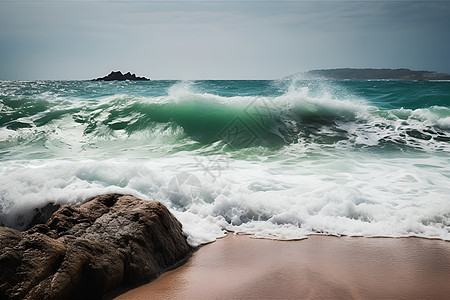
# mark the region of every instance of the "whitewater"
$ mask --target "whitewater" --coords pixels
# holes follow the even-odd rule
[[[179,219],[191,246],[208,243],[230,231],[251,234],[255,237],[287,240],[307,238],[310,234],[399,237],[412,236],[450,240],[450,82],[378,81],[338,81],[291,77],[278,80],[225,80],[122,82],[63,81],[0,81],[0,222],[19,229],[25,229],[38,210],[49,203],[78,205],[97,195],[107,193],[131,194],[141,198],[161,201]]]

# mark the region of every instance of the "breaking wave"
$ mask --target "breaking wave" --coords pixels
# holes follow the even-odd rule
[[[450,157],[450,103],[447,83],[283,81],[215,81],[181,82],[163,81],[139,83],[59,82],[0,82],[0,220],[5,224],[24,229],[48,203],[77,205],[101,193],[128,193],[142,198],[162,201],[181,221],[191,244],[196,245],[212,241],[226,230],[249,233],[258,237],[282,239],[300,239],[313,233],[339,235],[384,236],[418,236],[450,240]]]

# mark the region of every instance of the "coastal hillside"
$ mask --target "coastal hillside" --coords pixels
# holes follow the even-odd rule
[[[329,69],[311,70],[305,73],[312,76],[324,77],[328,79],[347,80],[362,80],[379,79],[402,80],[450,80],[450,74],[440,73],[429,71],[416,71],[408,69],[368,69],[341,68],[339,69]]]

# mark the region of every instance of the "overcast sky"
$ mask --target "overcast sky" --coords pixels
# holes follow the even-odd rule
[[[285,1],[180,1],[42,1],[0,0],[0,79],[12,80],[51,79],[88,79],[102,76],[113,70],[127,71],[155,79],[274,79],[310,69],[347,67],[370,68],[407,68],[450,73],[450,1]]]

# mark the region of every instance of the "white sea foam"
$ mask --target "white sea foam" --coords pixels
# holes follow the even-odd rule
[[[230,159],[227,167],[213,177],[207,171],[217,173],[217,169],[205,170],[194,156],[174,156],[154,161],[128,161],[114,160],[71,162],[58,160],[1,162],[2,185],[0,189],[2,221],[8,225],[23,226],[30,220],[34,208],[43,206],[49,201],[61,204],[78,204],[95,195],[112,192],[132,194],[145,199],[155,199],[167,205],[182,223],[190,244],[196,245],[212,241],[228,230],[253,234],[257,237],[281,239],[299,239],[313,233],[340,235],[386,236],[418,236],[450,240],[450,186],[448,182],[450,175],[450,159],[446,157],[435,157],[383,158],[359,153],[346,156],[303,161],[300,156],[295,164],[290,160],[288,165],[283,161],[254,163]],[[178,181],[179,190],[174,191],[173,179],[186,172],[198,179],[198,184]],[[173,192],[184,201],[174,201]],[[295,152],[298,145],[284,151]]]
[[[293,85],[286,93],[278,96],[221,96],[196,90],[195,84],[182,82],[174,85],[163,95],[143,97],[120,94],[93,99],[70,99],[47,93],[40,99],[51,102],[48,109],[19,120],[30,127],[13,129],[0,128],[1,151],[0,164],[0,221],[22,229],[31,220],[34,208],[43,206],[48,202],[77,205],[98,194],[117,192],[160,201],[168,207],[182,223],[190,244],[197,245],[213,241],[229,230],[252,234],[257,237],[280,239],[300,239],[315,233],[339,235],[386,236],[417,236],[450,240],[450,146],[449,142],[450,110],[444,107],[380,110],[343,91],[337,94]],[[225,123],[238,117],[258,118],[268,131],[284,138],[285,144],[277,148],[254,147],[224,151],[221,141],[202,144],[190,137],[174,115],[193,111],[192,119],[217,121],[216,112],[224,113]],[[55,111],[74,111],[52,119],[46,123],[41,120]],[[162,114],[176,112],[164,119]],[[201,129],[209,127],[199,122]]]

